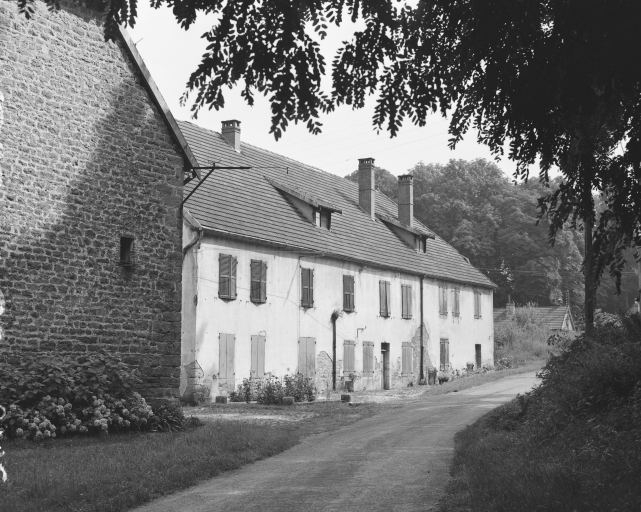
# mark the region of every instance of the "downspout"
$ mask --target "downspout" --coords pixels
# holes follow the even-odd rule
[[[330,318],[332,325],[332,381],[333,391],[336,391],[336,322],[340,314],[336,311],[334,311]]]
[[[424,372],[424,291],[423,289],[424,279],[422,275],[420,278],[420,364],[419,381],[419,385],[425,385],[426,383]]]
[[[196,228],[198,235],[182,249],[182,254],[183,260],[184,260],[189,250],[196,245],[201,242],[203,235],[203,231],[202,227],[198,227],[200,228]]]

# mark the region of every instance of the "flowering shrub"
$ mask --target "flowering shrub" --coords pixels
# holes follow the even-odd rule
[[[281,404],[284,396],[292,396],[296,402],[308,401],[310,402],[316,399],[316,389],[313,383],[313,379],[305,377],[301,374],[295,375],[285,375],[282,380],[277,377],[271,376],[264,379],[243,379],[243,383],[238,385],[237,390],[230,393],[229,398],[232,402],[244,402],[256,401],[261,404]]]
[[[9,355],[0,358],[0,382],[4,383],[0,391],[0,402],[9,404],[6,415],[0,425],[9,437],[43,440],[66,435],[138,430],[147,430],[154,413],[143,397],[133,391],[133,387],[140,382],[135,370],[111,355],[101,353],[66,356],[53,353],[44,354],[40,353],[37,358],[21,358],[8,361]]]
[[[313,379],[306,377],[299,373],[294,375],[284,375],[285,392],[285,396],[292,396],[298,402],[306,401],[310,402],[315,400],[316,396],[316,389],[313,382]]]

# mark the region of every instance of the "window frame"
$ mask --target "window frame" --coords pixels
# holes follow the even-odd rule
[[[454,287],[453,290],[453,295],[452,314],[454,318],[459,318],[460,316],[460,291],[461,291],[459,287]]]
[[[450,358],[449,342],[449,338],[440,338],[439,359],[439,367],[441,371],[445,371],[449,370],[450,366],[449,362]],[[445,351],[443,350],[444,346],[446,349]]]
[[[220,253],[219,258],[218,293],[219,298],[226,300],[235,300],[237,297],[237,259],[235,256],[228,254]],[[225,259],[229,259],[229,272],[224,274],[224,263]],[[223,284],[226,280],[228,288],[226,294],[223,288]]]
[[[301,307],[307,309],[314,307],[314,269],[305,267],[301,267]],[[308,277],[308,282],[306,287],[305,283],[305,278],[306,274]]]
[[[410,284],[401,284],[401,291],[402,313],[401,315],[403,319],[412,319],[413,295],[413,286]]]
[[[474,318],[477,319],[481,319],[482,317],[481,296],[481,292],[478,290],[474,290]]]
[[[355,280],[353,275],[349,274],[343,274],[343,311],[350,313],[355,311]]]
[[[391,285],[390,281],[384,280],[379,280],[379,313],[380,317],[387,318],[391,318],[391,300],[390,295]],[[383,307],[385,304],[385,308]]]
[[[356,369],[355,360],[355,350],[356,344],[354,340],[343,340],[343,375],[346,376],[350,374],[355,373]],[[350,364],[348,369],[348,361]]]
[[[123,267],[132,267],[134,263],[134,251],[135,237],[131,235],[121,235],[120,237],[119,252],[119,265]]]
[[[262,304],[266,303],[266,290],[267,268],[267,263],[262,260],[250,259],[250,301],[255,304]],[[255,276],[257,272],[258,276]]]
[[[439,285],[439,315],[443,317],[448,317],[448,296],[447,298],[448,287],[444,285]]]
[[[362,345],[363,351],[363,360],[362,364],[363,368],[363,374],[373,375],[375,366],[374,359],[374,342],[368,341],[363,341]]]

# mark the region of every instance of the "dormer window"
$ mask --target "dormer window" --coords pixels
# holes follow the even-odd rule
[[[291,183],[287,185],[276,181],[270,178],[265,178],[271,185],[277,189],[298,212],[304,218],[316,226],[329,230],[331,226],[331,213],[342,214],[341,210],[330,204],[313,196],[309,193],[293,186]]]
[[[314,223],[316,226],[324,228],[329,230],[331,226],[331,211],[323,208],[315,208],[314,211]]]
[[[426,249],[427,243],[426,244],[427,237],[419,235],[418,234],[415,238],[416,244],[416,248],[417,252],[422,253],[426,253]]]

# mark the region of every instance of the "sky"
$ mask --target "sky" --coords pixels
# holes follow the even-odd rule
[[[230,89],[225,95],[225,107],[219,111],[202,109],[194,121],[188,104],[181,108],[179,100],[185,89],[190,73],[196,68],[205,49],[205,42],[200,36],[211,28],[214,18],[201,18],[187,31],[180,28],[168,8],[154,10],[145,3],[141,3],[136,27],[129,32],[174,116],[180,120],[189,120],[209,129],[220,131],[221,122],[230,119],[241,120],[241,140],[336,174],[343,176],[357,169],[359,158],[370,157],[375,158],[375,165],[386,169],[395,175],[404,174],[419,162],[444,164],[450,159],[493,158],[487,148],[476,143],[474,132],[470,132],[454,151],[448,148],[447,120],[439,115],[432,116],[425,127],[418,127],[407,122],[396,137],[392,139],[385,131],[377,134],[372,126],[373,100],[362,111],[344,107],[322,117],[323,134],[311,135],[303,125],[291,125],[277,142],[270,132],[270,111],[268,101],[257,93],[253,107],[249,107],[240,96],[239,90]],[[332,30],[321,46],[329,61],[342,40],[348,39],[353,27]],[[515,167],[506,157],[496,164],[510,177]]]

